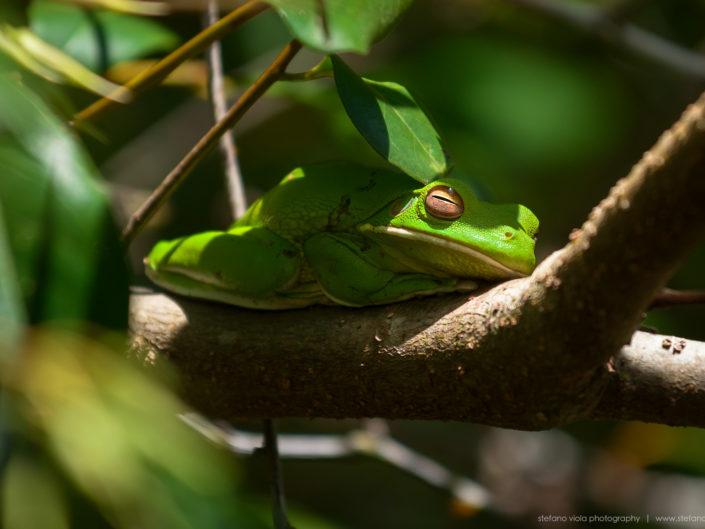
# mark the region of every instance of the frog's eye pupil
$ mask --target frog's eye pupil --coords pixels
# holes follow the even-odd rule
[[[460,217],[464,210],[464,204],[459,194],[452,188],[444,185],[440,185],[431,189],[426,196],[425,204],[427,212],[433,217],[444,220],[454,220]]]

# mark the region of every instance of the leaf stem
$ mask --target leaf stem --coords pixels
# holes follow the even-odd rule
[[[309,70],[302,72],[284,73],[281,78],[282,81],[305,81],[328,77],[334,77],[331,61],[329,56],[327,56],[318,64]]]
[[[134,96],[159,83],[181,64],[204,50],[207,46],[223,37],[235,28],[267,9],[270,5],[254,0],[250,1],[231,12],[217,23],[205,29],[152,66],[136,76],[110,96],[112,99],[103,97],[75,115],[73,123],[89,120],[94,120],[105,115],[117,105],[113,99],[120,99],[130,95]]]
[[[146,223],[193,169],[196,165],[217,143],[222,135],[237,123],[245,113],[266,91],[275,82],[280,78],[289,63],[301,48],[301,44],[294,39],[284,48],[273,62],[242,95],[221,120],[216,123],[198,142],[166,177],[152,194],[132,216],[128,222],[122,233],[122,242],[127,247]]]

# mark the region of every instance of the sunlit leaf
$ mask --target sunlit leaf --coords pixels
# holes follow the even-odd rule
[[[11,63],[6,60],[6,56],[12,59],[18,64],[36,75],[41,77],[49,81],[59,83],[63,81],[63,77],[52,68],[43,64],[34,57],[32,53],[27,50],[0,26],[0,57],[4,63],[0,65],[1,69],[9,69]]]
[[[391,163],[422,183],[427,183],[444,175],[451,169],[436,129],[405,87],[391,82],[378,82],[360,77],[347,66],[340,58],[332,56],[335,81],[340,98],[349,116],[359,131],[376,151]]]
[[[118,11],[126,13],[152,16],[169,14],[170,8],[168,2],[153,1],[145,0],[73,0],[73,4],[83,5],[88,7],[109,9],[114,11]]]
[[[296,38],[309,47],[328,53],[351,51],[366,53],[375,40],[384,35],[410,4],[412,0],[267,0],[276,7],[282,18]]]
[[[12,77],[0,76],[0,132],[0,164],[2,171],[0,182],[0,197],[20,288],[32,322],[50,319],[88,320],[114,327],[124,327],[126,322],[127,286],[126,270],[106,196],[97,180],[98,174],[90,159],[67,128],[38,97]]]
[[[48,80],[57,82],[66,80],[105,97],[110,97],[122,102],[130,101],[126,92],[114,94],[121,87],[96,74],[68,55],[48,44],[26,28],[16,28],[6,25],[0,28],[0,47],[24,66],[36,74],[44,77]]]
[[[35,33],[47,42],[60,49],[94,71],[102,71],[122,61],[138,59],[150,54],[171,49],[178,44],[178,38],[175,33],[156,21],[141,17],[104,10],[87,10],[67,3],[42,0],[34,0],[30,6],[28,13],[30,26]]]

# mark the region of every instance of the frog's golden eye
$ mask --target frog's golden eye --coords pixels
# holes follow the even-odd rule
[[[460,217],[464,210],[464,204],[462,199],[458,193],[452,188],[444,185],[440,185],[431,189],[426,196],[425,204],[427,212],[434,217],[445,220],[454,220]]]

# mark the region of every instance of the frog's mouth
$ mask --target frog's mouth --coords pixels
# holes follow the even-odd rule
[[[402,228],[390,226],[374,226],[367,224],[359,227],[361,230],[408,240],[413,244],[407,248],[400,248],[397,252],[406,254],[405,250],[409,251],[408,257],[413,257],[414,261],[420,258],[429,268],[428,270],[418,270],[436,274],[440,270],[452,276],[477,278],[490,280],[520,278],[528,275],[525,271],[516,269],[466,244],[407,228]],[[429,244],[436,252],[428,252]],[[419,243],[419,248],[413,248],[414,243]]]

